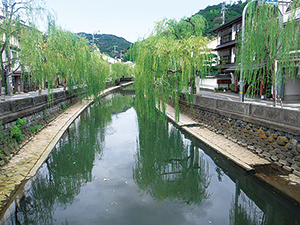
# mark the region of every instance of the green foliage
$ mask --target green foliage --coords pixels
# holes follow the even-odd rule
[[[114,35],[106,34],[95,34],[94,37],[94,42],[96,45],[101,51],[102,52],[109,55],[111,57],[119,56],[114,51],[114,46],[118,46],[117,49],[118,52],[126,52],[130,47],[131,43],[124,39],[125,38],[118,37]],[[91,43],[93,42],[93,39],[92,34],[89,34],[81,32],[82,33],[78,33],[78,35],[84,37]]]
[[[16,122],[16,124],[21,130],[26,124],[26,119],[23,119],[23,120],[19,118],[18,119]]]
[[[200,15],[204,17],[206,21],[206,25],[203,31],[203,35],[206,36],[215,36],[212,31],[216,28],[222,24],[221,11],[222,7],[222,3],[219,3],[221,4],[210,6],[208,6],[204,9],[199,11],[196,15]],[[237,17],[238,16],[242,15],[243,9],[247,2],[245,2],[239,1],[237,2],[233,4],[226,4],[225,22],[227,22]]]
[[[200,205],[212,196],[209,190],[211,179],[209,173],[209,165],[207,161],[195,148],[194,143],[188,144],[183,141],[181,132],[165,120],[159,117],[156,121],[152,121],[138,113],[139,135],[136,157],[136,163],[133,169],[133,179],[139,188],[152,196],[152,198],[158,201],[175,201],[173,202],[189,205]],[[180,176],[172,176],[166,169],[170,165],[176,169],[176,173]]]
[[[33,125],[35,126],[30,126],[29,129],[32,133],[35,133],[40,129],[43,127],[40,125]]]
[[[64,102],[63,104],[62,102],[61,107],[63,109],[65,109],[67,107]]]
[[[4,134],[3,129],[3,123],[1,119],[0,122],[0,144],[2,142]]]
[[[218,66],[214,66],[217,65],[219,61],[217,55],[212,53],[207,53],[206,56],[206,61],[204,65],[204,69],[206,72],[205,76],[209,76],[214,75],[220,73],[220,68]]]
[[[183,18],[178,21],[173,19],[169,20],[165,19],[157,23],[155,28],[149,37],[134,44],[130,53],[135,63],[136,106],[137,110],[141,110],[152,118],[156,118],[156,106],[160,107],[164,112],[164,103],[168,101],[170,95],[174,101],[178,103],[179,96],[183,92],[188,91],[189,86],[194,87],[196,72],[197,70],[197,75],[202,76],[207,73],[205,65],[207,61],[206,46],[207,40],[202,35],[202,31],[204,27],[204,20],[200,15],[188,18]],[[177,105],[177,113],[178,111],[178,104]]]
[[[293,12],[288,22],[284,26],[277,6],[271,6],[260,2],[255,4],[250,4],[247,12],[245,30],[245,37],[244,41],[240,40],[239,43],[243,43],[242,48],[240,46],[237,57],[237,66],[241,65],[244,71],[244,82],[248,85],[247,93],[254,94],[259,88],[259,84],[262,77],[264,84],[268,84],[273,83],[273,86],[285,77],[290,77],[295,78],[298,73],[295,64],[294,57],[299,59],[298,52],[300,48],[299,29],[299,23],[292,19],[293,17]],[[275,65],[278,60],[278,66],[277,75]]]
[[[14,125],[10,127],[10,130],[11,138],[13,138],[18,141],[18,140],[22,140],[23,137],[21,129],[26,125],[26,119],[21,120],[23,119],[18,118],[18,119],[14,124]]]
[[[21,129],[16,125],[14,125],[10,128],[11,136],[11,137],[17,140],[22,140],[23,137]]]
[[[235,89],[235,84],[231,84],[230,86],[230,90],[234,91]]]
[[[30,27],[24,31],[21,41],[22,46],[21,57],[20,56],[23,65],[27,65],[34,77],[37,83],[41,85],[44,81],[48,81],[49,90],[52,85],[57,85],[57,77],[65,78],[65,80],[70,92],[76,87],[81,95],[82,90],[86,89],[86,96],[98,96],[105,86],[105,82],[109,75],[110,71],[108,62],[103,60],[99,50],[95,48],[91,48],[87,40],[61,28],[55,25],[55,22],[49,17],[47,34],[43,34],[33,27]]]
[[[127,63],[117,62],[118,63],[111,64],[111,75],[112,81],[118,80],[122,77],[132,77],[133,73],[133,67]]]

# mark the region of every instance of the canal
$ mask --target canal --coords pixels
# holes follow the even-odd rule
[[[62,225],[73,224],[119,224],[123,225],[148,224],[156,225],[161,224],[174,225],[193,224],[215,224],[219,225],[234,224],[270,224],[274,225],[287,224],[300,224],[300,206],[269,186],[263,183],[252,174],[246,172],[218,154],[208,146],[178,129],[174,124],[158,118],[155,122],[149,121],[142,115],[138,115],[134,108],[134,96],[116,92],[107,96],[84,111],[74,122],[63,136],[39,171],[36,176],[23,185],[22,189],[0,220],[0,224],[10,225],[15,224],[58,224]]]

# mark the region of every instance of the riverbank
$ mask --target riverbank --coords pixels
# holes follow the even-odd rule
[[[12,160],[11,162],[0,170],[0,206],[1,214],[6,211],[5,207],[11,203],[19,193],[22,196],[23,187],[26,183],[36,172],[47,158],[53,148],[69,126],[78,116],[85,109],[94,101],[89,100],[85,100],[81,103],[77,103],[67,109],[53,121],[49,124],[25,146],[21,150]],[[225,137],[210,130],[200,123],[181,113],[180,120],[177,124],[181,128],[206,144],[212,148],[226,159],[233,162],[251,174],[255,174],[255,176],[283,193],[298,202],[300,202],[300,179],[297,175],[289,173],[281,173],[277,170],[275,174],[270,175],[269,172],[273,165],[269,160],[264,159],[250,151],[246,148],[230,140]],[[175,110],[168,105],[166,113],[171,120],[175,121]],[[105,90],[102,94],[104,95],[120,87],[115,87]]]
[[[17,192],[19,187],[21,186],[34,175],[46,159],[61,137],[71,124],[89,105],[93,103],[93,100],[88,100],[84,99],[81,103],[79,102],[71,106],[64,111],[37,134],[25,145],[18,152],[9,162],[9,163],[2,167],[0,171],[0,210],[5,211],[5,206],[9,204],[13,200],[12,196]],[[120,86],[112,87],[105,90],[100,94],[103,96],[123,86],[127,86],[133,83],[129,82]]]
[[[287,171],[282,170],[268,160],[264,159],[250,151],[246,148],[224,137],[224,135],[218,134],[210,130],[203,125],[205,124],[201,124],[180,112],[179,121],[175,121],[175,111],[173,107],[167,105],[166,109],[166,113],[169,119],[175,123],[187,132],[203,142],[207,145],[214,149],[217,153],[225,157],[239,166],[243,168],[245,172],[249,172],[268,184],[274,187],[282,193],[300,203],[300,177]]]

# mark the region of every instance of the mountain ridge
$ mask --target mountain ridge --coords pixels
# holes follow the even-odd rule
[[[100,50],[103,53],[107,54],[112,57],[116,57],[120,58],[120,54],[124,54],[130,47],[132,43],[126,40],[125,38],[116,36],[117,35],[109,34],[94,34],[94,41],[93,39],[93,35],[88,33],[82,32],[80,32],[76,34],[83,37],[84,37],[91,43],[93,43],[93,41]]]
[[[200,14],[198,15],[202,15],[205,18],[206,22],[206,26],[203,32],[204,37],[205,36],[215,36],[217,35],[213,33],[213,30],[222,24],[222,12],[221,14],[222,8],[222,4],[224,3],[218,3],[220,4],[209,6],[211,5],[208,6],[204,9],[199,10],[195,15]],[[240,0],[237,2],[232,3],[234,4],[226,4],[225,7],[226,8],[225,13],[225,23],[241,15],[242,15],[243,10],[247,2],[243,2]]]

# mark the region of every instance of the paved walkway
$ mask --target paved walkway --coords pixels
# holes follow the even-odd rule
[[[179,121],[177,123],[181,128],[191,134],[198,139],[202,141],[217,151],[217,152],[233,162],[247,171],[254,170],[254,167],[260,165],[267,165],[271,163],[267,160],[258,156],[247,149],[227,139],[222,135],[216,133],[204,127],[199,126],[200,124],[188,117],[181,113],[180,112]],[[267,176],[262,173],[256,173],[255,176],[284,193],[299,202],[300,202],[300,178],[294,174],[283,175],[273,176]],[[166,113],[169,118],[175,123],[175,111],[171,106],[167,105],[166,109]],[[191,125],[198,125],[196,126],[189,126]]]
[[[91,100],[82,100],[82,103],[78,102],[67,109],[55,119],[51,122],[28,142],[27,144],[22,147],[16,155],[12,158],[8,164],[3,166],[0,170],[0,219],[1,217],[1,209],[7,205],[9,205],[7,201],[12,201],[12,197],[19,186],[27,180],[34,176],[40,167],[48,157],[53,148],[54,148],[61,137],[71,124],[81,113],[85,109],[94,101]],[[116,86],[107,89],[100,94],[102,95],[120,87]],[[123,85],[130,84],[128,83]]]
[[[220,99],[232,101],[239,101],[239,94],[232,92],[217,92],[201,90],[199,94],[200,95],[204,96],[202,97],[207,97]],[[253,97],[245,97],[244,101],[247,103],[262,105],[273,107],[273,102],[271,99],[263,100],[259,98],[261,97],[255,96]],[[300,100],[296,100],[294,101],[282,101],[283,108],[286,109],[296,110],[300,110]],[[279,101],[277,103],[277,107],[281,107],[281,105]]]
[[[33,91],[26,93],[14,94],[11,96],[5,95],[5,101],[8,101],[22,99],[27,98],[34,97],[39,95],[38,91]],[[60,92],[64,91],[64,88],[54,88],[56,89],[51,89],[52,94],[53,93]],[[42,90],[42,95],[46,95],[48,94],[48,90]],[[2,101],[3,97],[4,96],[1,96],[0,101]]]
[[[232,92],[217,92],[201,90],[199,94],[200,95],[204,97],[207,97],[220,99],[232,101],[239,101],[239,94]],[[263,100],[259,98],[261,97],[255,96],[253,97],[245,97],[245,102],[248,103],[273,107],[273,103],[271,99]],[[33,91],[31,92],[25,93],[15,94],[11,96],[5,96],[5,101],[9,101],[14,100],[26,98],[38,96],[38,91]],[[283,108],[285,109],[296,110],[300,110],[300,100],[296,100],[294,101],[282,101]],[[52,90],[50,91],[54,93],[57,92],[61,92],[65,90],[62,86],[61,88],[50,89]],[[42,95],[46,95],[48,94],[48,90],[42,90]],[[281,105],[279,101],[277,103],[277,107],[281,108]],[[3,97],[1,95],[0,102]]]
[[[197,126],[189,126],[195,124],[193,125],[199,124],[183,114],[180,114],[179,120],[177,123],[180,127],[193,135],[213,148],[219,153],[224,156],[228,158],[246,170],[249,171],[253,170],[253,166],[255,165],[270,164],[270,162],[249,151],[243,147],[227,139],[223,135],[219,135],[211,131],[206,128]],[[169,118],[175,123],[175,110],[171,106],[167,105],[166,109],[166,113]]]

